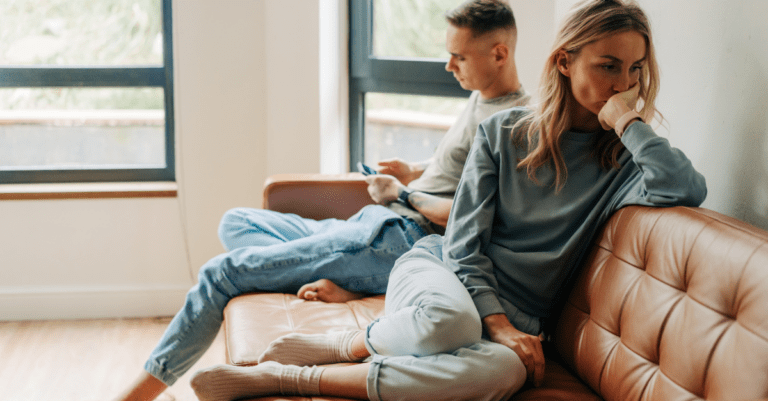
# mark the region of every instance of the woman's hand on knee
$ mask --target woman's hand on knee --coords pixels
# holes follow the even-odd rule
[[[519,357],[525,366],[528,380],[538,387],[542,384],[544,378],[545,362],[543,350],[540,337],[527,334],[516,329],[503,314],[487,315],[483,320],[484,326],[492,341],[506,346],[513,350]]]

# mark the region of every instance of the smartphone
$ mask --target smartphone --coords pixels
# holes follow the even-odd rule
[[[358,162],[357,165],[358,169],[362,174],[368,176],[366,175],[378,174],[378,172],[372,168],[366,165],[361,162]]]

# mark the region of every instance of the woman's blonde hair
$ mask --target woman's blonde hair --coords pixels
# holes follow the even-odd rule
[[[640,88],[638,105],[643,105],[639,112],[648,121],[656,114],[655,101],[659,87],[659,74],[652,39],[649,21],[642,9],[633,0],[587,0],[576,5],[566,17],[559,31],[541,77],[539,101],[534,107],[534,112],[519,121],[513,130],[521,144],[525,137],[528,143],[528,155],[518,163],[518,168],[526,168],[530,179],[537,183],[536,172],[540,167],[551,161],[554,165],[556,176],[555,186],[559,189],[565,184],[567,173],[560,146],[562,135],[571,128],[572,105],[569,99],[573,98],[569,79],[560,73],[557,67],[558,53],[562,50],[576,56],[584,46],[619,32],[636,31],[646,38],[646,53],[645,62],[640,72],[639,84]],[[600,132],[595,140],[593,154],[604,168],[618,167],[617,159],[624,146],[612,130]]]

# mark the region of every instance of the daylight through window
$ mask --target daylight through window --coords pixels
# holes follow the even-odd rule
[[[0,5],[3,22],[0,26],[0,183],[128,181],[166,181],[174,179],[173,156],[173,115],[170,0],[4,0]]]

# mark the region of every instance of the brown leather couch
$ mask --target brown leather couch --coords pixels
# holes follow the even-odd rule
[[[544,385],[538,388],[526,387],[511,399],[515,400],[743,400],[768,399],[768,233],[744,223],[706,209],[677,207],[666,209],[628,207],[617,212],[598,235],[560,317],[551,343],[546,343],[547,365]],[[226,350],[228,363],[250,366],[271,341],[290,332],[312,333],[363,328],[383,312],[384,296],[376,296],[337,305],[303,301],[290,294],[249,294],[232,299],[225,311]],[[264,208],[285,212],[291,212],[315,218],[347,217],[370,202],[363,179],[357,174],[335,176],[309,175],[284,175],[271,177],[265,187]],[[308,400],[301,397],[269,397],[261,400]],[[310,400],[330,400],[335,398],[314,397]]]

